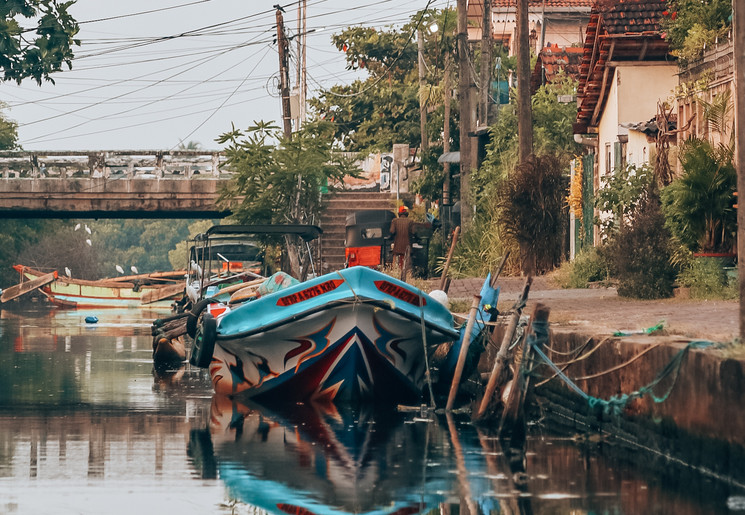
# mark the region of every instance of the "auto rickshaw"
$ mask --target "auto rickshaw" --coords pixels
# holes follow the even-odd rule
[[[390,232],[391,221],[395,218],[395,214],[388,210],[364,210],[354,212],[347,216],[346,223],[345,252],[345,267],[366,266],[376,268],[384,267],[392,262],[391,248],[392,238]],[[416,223],[413,230],[411,262],[414,273],[419,276],[424,277],[428,276],[428,264],[429,240],[432,234],[433,223]]]

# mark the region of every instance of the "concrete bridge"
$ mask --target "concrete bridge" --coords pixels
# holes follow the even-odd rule
[[[220,218],[230,213],[217,210],[215,204],[221,189],[234,174],[222,168],[226,159],[222,152],[194,150],[122,150],[116,151],[0,151],[0,218]]]

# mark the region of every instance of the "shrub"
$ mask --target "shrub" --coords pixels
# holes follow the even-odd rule
[[[622,225],[617,235],[613,237],[606,249],[615,276],[618,280],[618,292],[619,296],[643,299],[651,299],[671,297],[676,273],[670,261],[671,253],[670,234],[664,223],[664,219],[660,209],[659,197],[651,191],[638,205],[630,222]]]
[[[565,194],[569,180],[563,176],[563,168],[561,160],[553,155],[533,156],[513,171],[504,183],[497,197],[498,219],[502,234],[516,242],[520,250],[521,269],[526,273],[543,273],[551,270],[560,263],[564,252],[568,213],[565,200]]]
[[[682,270],[678,277],[678,285],[690,288],[690,294],[692,298],[703,299],[736,299],[738,295],[737,281],[730,281],[719,260],[714,258],[698,258],[691,261],[689,265]]]
[[[684,170],[683,176],[664,189],[662,196],[668,226],[674,235],[692,251],[715,252],[729,252],[734,244],[736,231],[736,211],[733,207],[737,176],[731,160],[731,155],[726,149],[716,148],[709,142],[704,140],[688,140],[684,145],[680,159]]]
[[[626,223],[654,181],[654,170],[647,164],[637,167],[634,163],[615,169],[611,175],[604,179],[605,183],[597,193],[595,204],[598,210],[604,214],[596,219],[596,225],[599,225],[601,233],[604,238],[610,237],[618,230],[622,223]]]
[[[609,268],[606,260],[598,251],[596,247],[591,247],[576,255],[574,260],[564,262],[558,270],[554,277],[555,281],[563,288],[587,288],[590,282],[606,280],[609,275]]]

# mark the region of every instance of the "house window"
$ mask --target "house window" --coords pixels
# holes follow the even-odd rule
[[[610,174],[612,170],[612,147],[610,143],[606,143],[605,148],[605,174]]]

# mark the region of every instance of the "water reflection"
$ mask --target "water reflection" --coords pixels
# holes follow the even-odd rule
[[[693,469],[662,460],[643,464],[616,446],[547,434],[534,427],[524,454],[507,455],[489,428],[476,428],[465,418],[305,404],[268,408],[213,396],[207,374],[188,365],[164,370],[152,369],[150,321],[163,313],[109,310],[96,312],[100,323],[90,328],[83,320],[91,311],[25,311],[0,314],[0,513],[153,513],[164,510],[180,513],[268,513],[300,515],[356,513],[411,515],[418,513],[442,514],[665,513],[732,513],[745,499],[743,490],[702,476]]]
[[[301,513],[389,513],[406,514],[427,511],[445,498],[441,493],[448,490],[448,478],[429,473],[428,463],[442,463],[444,449],[435,443],[443,439],[438,425],[425,423],[406,423],[402,416],[392,412],[344,409],[333,406],[294,405],[271,411],[257,406],[249,407],[222,397],[214,397],[212,403],[209,427],[193,434],[191,451],[205,467],[203,473],[208,477],[216,472],[236,499],[272,512]]]

